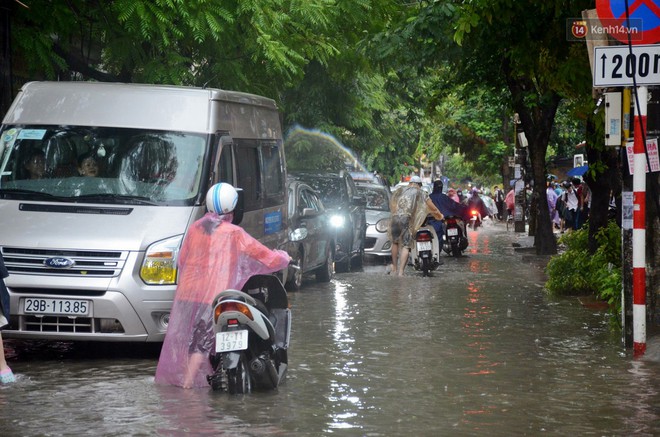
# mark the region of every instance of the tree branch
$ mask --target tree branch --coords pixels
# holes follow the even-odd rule
[[[56,54],[64,59],[70,70],[77,72],[86,77],[100,81],[107,82],[117,82],[126,81],[119,77],[96,69],[91,66],[81,57],[71,52],[66,50],[55,41],[53,44],[53,49]]]

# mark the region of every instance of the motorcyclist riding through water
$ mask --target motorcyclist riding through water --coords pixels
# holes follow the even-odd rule
[[[483,218],[489,216],[488,211],[484,202],[480,197],[479,192],[477,188],[473,188],[471,194],[470,198],[468,199],[467,204],[469,211],[477,211],[477,220],[480,225],[483,221]]]
[[[232,224],[233,212],[239,197],[234,187],[226,183],[220,183],[211,187],[206,196],[208,213],[190,226],[178,255],[178,284],[172,308],[168,327],[156,371],[155,382],[161,384],[170,384],[186,388],[199,387],[208,387],[207,376],[213,372],[208,357],[213,350],[215,341],[212,316],[212,303],[218,292],[228,289],[241,289],[252,275],[273,273],[287,267],[290,257],[285,251],[268,249],[239,226]]]
[[[446,217],[454,216],[460,218],[465,222],[469,221],[469,210],[466,205],[454,201],[450,197],[443,193],[443,182],[440,180],[435,180],[433,184],[432,192],[429,197],[441,213]],[[442,221],[434,220],[429,220],[429,222],[434,228],[437,235],[444,235],[444,226]]]

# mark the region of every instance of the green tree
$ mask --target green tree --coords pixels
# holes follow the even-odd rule
[[[539,199],[539,223],[535,237],[535,244],[538,254],[556,254],[556,244],[545,199],[546,153],[557,109],[562,98],[569,98],[590,89],[590,77],[586,54],[582,45],[570,45],[565,38],[566,18],[580,16],[580,11],[591,6],[589,1],[516,2],[506,0],[474,0],[469,2],[448,0],[421,3],[418,10],[411,9],[410,18],[398,33],[415,36],[406,43],[415,46],[410,51],[416,55],[419,63],[427,67],[441,67],[443,63],[450,63],[456,80],[474,89],[486,86],[495,89],[508,89],[512,110],[520,115],[529,143],[529,156],[536,195]]]
[[[237,2],[226,0],[122,0],[100,1],[72,0],[65,2],[36,1],[27,8],[15,3],[10,4],[13,57],[24,78],[70,79],[199,85],[207,84],[223,88],[250,91],[275,97],[281,88],[293,85],[303,76],[303,70],[311,59],[325,65],[338,51],[332,40],[334,33],[333,26],[336,14],[324,0],[291,1],[277,0],[244,0]]]

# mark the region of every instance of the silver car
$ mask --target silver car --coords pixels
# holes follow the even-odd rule
[[[391,256],[391,242],[388,236],[388,232],[390,219],[390,212],[389,205],[391,194],[389,188],[383,185],[375,183],[362,182],[358,181],[356,184],[359,194],[365,197],[367,201],[366,212],[365,210],[367,225],[365,243],[365,255],[383,257],[387,257]]]

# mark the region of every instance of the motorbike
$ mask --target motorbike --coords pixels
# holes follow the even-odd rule
[[[449,255],[456,257],[460,257],[468,245],[468,240],[465,231],[465,225],[462,218],[455,216],[445,217],[445,231],[443,249]]]
[[[481,221],[481,216],[478,210],[473,208],[471,209],[470,210],[470,222],[469,224],[472,229],[475,230],[482,224]]]
[[[287,350],[289,346],[291,327],[291,315],[286,291],[280,279],[274,275],[255,275],[249,279],[241,291],[231,289],[220,292],[213,302],[213,328],[215,336],[215,353],[209,356],[213,372],[206,379],[213,390],[227,391],[231,394],[249,393],[254,389],[268,390],[277,388],[285,376],[288,365]]]
[[[441,264],[439,259],[441,243],[433,227],[427,221],[433,216],[428,216],[423,225],[416,233],[415,240],[412,250],[411,257],[414,269],[418,271],[422,270],[423,276],[430,276],[430,272],[436,269]]]

